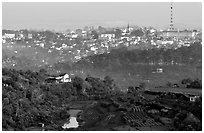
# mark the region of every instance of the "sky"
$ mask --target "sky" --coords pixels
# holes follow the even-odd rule
[[[15,30],[20,29],[39,29],[61,31],[69,29],[83,28],[85,26],[94,26],[95,28],[99,26],[110,27],[125,26],[129,23],[130,25],[145,26],[152,26],[156,28],[161,28],[168,27],[170,23],[170,2],[111,2],[95,2],[97,3],[89,2],[78,2],[76,3],[70,2],[17,2],[2,2],[2,29],[11,29]],[[190,28],[202,28],[202,2],[173,2],[173,20],[175,25],[180,26],[186,26]]]

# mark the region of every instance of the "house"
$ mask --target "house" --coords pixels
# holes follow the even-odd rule
[[[163,73],[163,68],[157,68],[155,72],[155,70],[152,71],[152,73]]]
[[[15,34],[13,33],[5,33],[4,37],[5,35],[5,38],[9,38],[10,39],[15,38]]]
[[[38,44],[40,45],[40,47],[44,48],[44,45],[46,44],[43,43]]]
[[[71,38],[75,38],[74,39],[78,37],[78,35],[77,34],[73,34],[71,37]]]
[[[33,37],[31,33],[28,34],[28,39],[32,39]]]
[[[66,46],[68,45],[63,43],[61,47],[64,48],[68,47]]]
[[[70,78],[69,74],[61,74],[57,77],[50,77],[47,79],[46,80],[46,81],[51,83],[54,82],[58,83],[63,82],[71,82],[71,78]]]
[[[82,36],[85,37],[87,34],[87,32],[83,30],[82,32]]]
[[[199,96],[191,96],[190,99],[191,102],[195,102],[196,100],[197,98],[198,100]]]
[[[181,31],[177,30],[179,31],[165,31],[161,32],[159,36],[165,38],[173,37],[178,38],[180,39],[185,38],[193,37],[194,35],[192,31],[186,30]]]
[[[57,76],[56,79],[61,81],[62,82],[71,82],[71,78],[70,78],[69,74],[60,74],[58,78]]]
[[[2,43],[6,43],[6,41],[3,37],[2,35]]]
[[[107,33],[103,33],[100,35],[100,39],[107,39],[108,40],[115,39],[115,33],[113,32],[105,32]]]
[[[157,73],[163,73],[163,69],[161,68],[157,68]]]

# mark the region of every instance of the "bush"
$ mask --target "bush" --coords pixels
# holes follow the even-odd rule
[[[194,88],[198,89],[202,88],[202,81],[198,79],[193,80],[189,78],[185,79],[184,79],[180,82],[185,85],[186,85],[186,88]]]
[[[167,84],[167,87],[172,87],[172,83],[171,82],[167,82],[166,86]]]
[[[142,83],[140,83],[139,87],[143,89],[147,86],[146,85],[143,81]]]
[[[202,84],[201,80],[197,79],[196,80],[190,83],[189,88],[193,88],[200,89],[202,88]]]
[[[106,76],[105,78],[104,76],[104,83],[108,86],[112,86],[113,81],[114,81],[110,76]]]
[[[192,83],[192,79],[188,78],[187,79],[183,79],[181,82],[181,83],[186,85],[187,84],[188,85]]]

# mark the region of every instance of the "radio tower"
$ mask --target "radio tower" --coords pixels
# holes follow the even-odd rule
[[[173,6],[171,2],[171,8],[170,6],[171,10],[171,13],[170,16],[171,14],[170,19],[170,31],[174,30],[173,25]]]

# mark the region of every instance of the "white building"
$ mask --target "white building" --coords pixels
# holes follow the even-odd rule
[[[56,80],[60,80],[62,82],[71,82],[71,78],[70,78],[69,74],[62,74],[64,75],[60,75],[59,77],[56,77]]]
[[[6,40],[2,38],[2,43],[6,43]]]
[[[44,48],[44,43],[40,43],[40,47]]]
[[[32,39],[32,34],[29,33],[28,35],[28,39]]]
[[[87,34],[87,32],[83,30],[82,32],[82,36],[85,37]]]
[[[80,60],[81,58],[81,56],[76,56],[74,57],[76,60]]]
[[[152,73],[163,73],[163,68],[157,68],[156,71],[154,69]],[[149,64],[154,65],[153,61],[152,63]]]
[[[100,38],[105,39],[106,39],[110,40],[115,38],[115,34],[107,33],[103,33],[105,34],[101,34],[100,37]]]
[[[68,45],[63,43],[62,46],[62,48],[66,48],[67,46]]]
[[[95,51],[99,48],[93,47],[91,47],[90,49],[91,51]]]
[[[72,37],[73,38],[77,38],[79,36],[77,34],[73,34]]]
[[[163,69],[161,68],[157,68],[157,73],[163,73]]]
[[[5,35],[5,38],[9,38],[10,39],[15,38],[15,34],[11,34],[5,33],[4,37]]]
[[[190,97],[190,101],[193,102],[195,102],[197,98],[198,100],[199,96],[192,96],[194,97]]]

